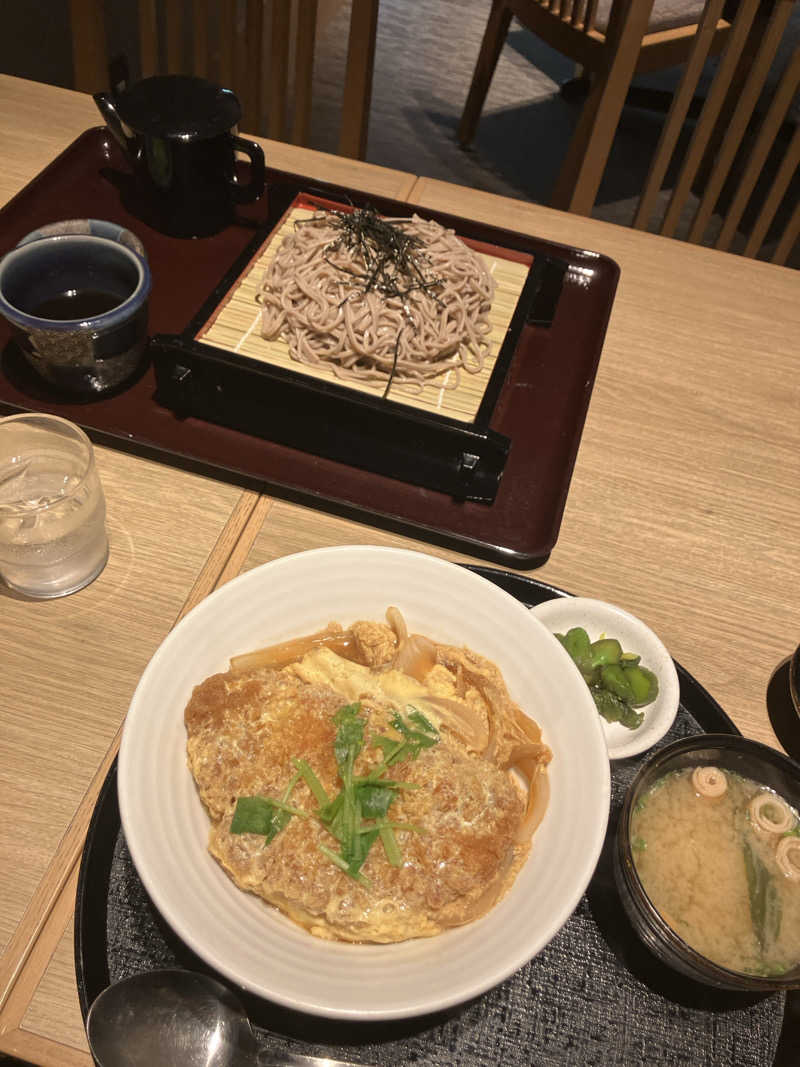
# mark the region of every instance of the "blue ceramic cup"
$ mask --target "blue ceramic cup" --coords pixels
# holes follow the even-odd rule
[[[14,326],[16,338],[30,366],[50,385],[72,395],[94,396],[119,387],[141,370],[147,338],[148,299],[152,281],[144,249],[137,237],[121,226],[102,220],[67,220],[32,232],[0,260],[0,312]]]

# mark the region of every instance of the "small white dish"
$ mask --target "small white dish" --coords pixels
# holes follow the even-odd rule
[[[674,721],[679,705],[680,691],[678,675],[673,660],[664,644],[650,628],[638,618],[619,607],[596,599],[576,597],[559,597],[535,606],[530,609],[552,633],[565,633],[573,627],[583,627],[592,642],[603,636],[618,638],[624,651],[640,655],[642,665],[657,674],[660,690],[655,701],[641,709],[644,713],[642,724],[634,731],[617,723],[609,723],[601,719],[610,759],[620,759],[639,754],[651,747],[664,736]]]

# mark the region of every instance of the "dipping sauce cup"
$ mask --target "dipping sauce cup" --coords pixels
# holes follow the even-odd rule
[[[68,595],[86,586],[103,571],[109,553],[105,523],[105,502],[90,441],[81,429],[61,417],[31,413],[0,418],[0,574],[10,588],[29,597],[41,599]]]
[[[0,311],[11,323],[24,356],[39,376],[57,389],[73,396],[94,397],[121,386],[141,368],[147,339],[148,307],[151,277],[142,245],[128,230],[104,220],[68,220],[34,232],[0,260]]]

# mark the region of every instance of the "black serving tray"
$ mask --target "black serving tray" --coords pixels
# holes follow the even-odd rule
[[[565,1064],[667,1067],[736,1063],[738,1067],[764,1067],[773,1060],[781,1031],[785,998],[781,993],[760,997],[720,992],[697,985],[669,970],[648,953],[626,921],[614,884],[610,849],[624,793],[644,756],[612,762],[612,805],[607,842],[588,891],[567,924],[544,950],[511,978],[473,1001],[437,1015],[386,1023],[343,1023],[293,1012],[239,991],[260,1040],[274,1050],[277,1063],[283,1051],[332,1057],[383,1067],[495,1067],[500,1062],[506,1067],[561,1067]],[[129,857],[120,825],[114,764],[104,784],[88,832],[77,889],[74,933],[77,986],[84,1020],[92,1000],[112,982],[144,970],[175,966],[213,974],[171,931],[149,901]],[[680,682],[680,708],[674,726],[660,744],[697,732],[739,732],[720,706],[688,672],[676,663]],[[529,606],[569,593],[510,572],[469,566]]]
[[[267,167],[267,197],[242,209],[234,224],[211,237],[190,241],[169,237],[150,228],[137,209],[135,180],[118,145],[104,127],[85,132],[0,211],[0,256],[36,227],[65,218],[102,217],[131,228],[142,240],[151,265],[150,336],[156,339],[152,359],[139,378],[120,391],[84,403],[65,398],[37,379],[13,345],[9,324],[0,319],[0,413],[36,410],[58,414],[82,426],[94,441],[280,497],[517,568],[536,567],[545,561],[556,542],[619,276],[619,266],[606,256],[436,211],[423,212],[469,239],[534,260],[529,287],[519,302],[513,331],[519,332],[503,381],[476,423],[467,427],[411,418],[407,438],[391,404],[369,414],[371,420],[361,429],[359,417],[339,418],[320,395],[317,418],[305,420],[302,442],[290,443],[282,405],[253,404],[252,391],[267,391],[264,379],[239,379],[240,366],[212,350],[203,357],[185,342],[185,333],[210,303],[223,297],[226,281],[278,210],[302,192],[342,203],[369,204],[382,215],[409,214],[410,205]],[[179,366],[188,370],[198,385],[199,398],[181,394]],[[390,413],[391,434],[381,434],[382,411]],[[370,457],[374,441],[382,441],[375,463]]]

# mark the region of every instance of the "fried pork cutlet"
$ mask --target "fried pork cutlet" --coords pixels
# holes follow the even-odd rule
[[[337,843],[319,819],[296,817],[267,845],[262,834],[229,832],[238,797],[253,796],[280,797],[296,770],[292,759],[304,759],[332,798],[342,786],[334,753],[335,714],[345,701],[331,686],[302,680],[293,669],[265,669],[214,675],[196,688],[185,712],[189,764],[211,821],[209,849],[238,887],[260,896],[317,936],[356,942],[391,942],[434,934],[477,918],[491,907],[513,879],[530,845],[515,843],[525,806],[519,787],[491,761],[472,754],[444,729],[437,743],[391,768],[391,777],[418,787],[400,791],[390,809],[392,822],[414,826],[414,830],[396,830],[403,865],[392,867],[379,840],[372,846],[362,870],[370,885],[357,882],[320,851],[320,844],[336,849]],[[365,742],[354,771],[364,776],[382,760],[381,750],[369,744],[376,735],[392,735],[391,719],[396,710],[377,693],[361,697],[361,714],[366,717]],[[291,793],[291,804],[310,813],[318,807],[309,787],[301,779]]]

